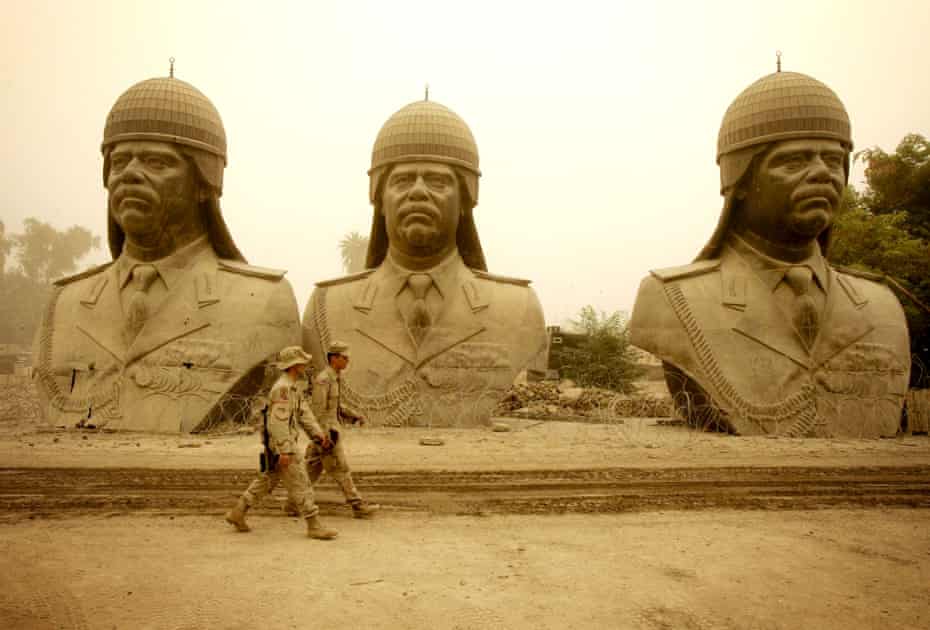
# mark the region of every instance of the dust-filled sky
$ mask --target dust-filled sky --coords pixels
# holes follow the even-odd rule
[[[930,2],[922,0],[676,2],[412,1],[332,2],[62,1],[5,0],[0,23],[0,216],[10,232],[20,231],[24,217],[36,216],[60,228],[80,223],[105,238],[106,208],[99,149],[105,117],[119,94],[138,81],[168,74],[168,57],[176,57],[176,76],[196,86],[216,105],[224,121],[230,150],[222,206],[236,243],[253,264],[287,269],[302,310],[315,281],[343,275],[337,242],[351,230],[368,234],[372,211],[367,199],[370,150],[380,127],[393,112],[422,96],[428,81],[431,99],[450,107],[467,121],[478,143],[483,174],[476,220],[491,272],[533,279],[549,323],[561,323],[588,303],[604,311],[631,310],[640,278],[652,268],[689,263],[713,229],[721,203],[715,155],[717,132],[726,107],[748,84],[775,70],[775,50],[783,50],[783,69],[809,74],[836,90],[850,114],[857,149],[877,145],[890,151],[907,132],[930,134]],[[101,249],[85,262],[104,262],[110,255]],[[853,171],[852,184],[862,187],[862,166]]]

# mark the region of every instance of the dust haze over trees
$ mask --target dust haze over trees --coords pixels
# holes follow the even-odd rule
[[[358,231],[353,231],[344,237],[339,244],[343,267],[346,274],[351,274],[363,271],[365,267],[369,238],[362,236]]]
[[[918,134],[908,134],[899,144],[895,152],[890,154],[877,147],[858,152],[855,157],[865,161],[867,187],[860,193],[849,186],[845,192],[843,208],[836,219],[829,259],[834,263],[889,276],[902,285],[904,289],[925,306],[930,307],[930,141]],[[911,385],[917,387],[930,387],[930,313],[892,284],[904,308],[908,323],[913,358]]]
[[[80,260],[92,250],[100,247],[100,239],[84,227],[74,226],[60,232],[49,224],[34,218],[24,220],[24,232],[17,234],[7,233],[6,228],[0,221],[0,343],[30,344],[42,315],[42,311],[50,294],[52,282],[70,273],[77,271]]]
[[[624,313],[618,311],[608,314],[604,312],[598,313],[590,304],[580,310],[577,319],[569,320],[574,331],[561,334],[564,343],[552,346],[550,353],[550,366],[557,368],[561,377],[571,379],[583,387],[596,387],[626,393],[635,392],[633,382],[640,374],[641,370],[635,361],[634,354],[629,341],[628,321]]]

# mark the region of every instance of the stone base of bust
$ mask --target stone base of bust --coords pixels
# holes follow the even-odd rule
[[[122,333],[122,311],[113,264],[56,286],[35,342],[34,371],[45,421],[55,425],[89,424],[109,429],[169,433],[196,431],[224,416],[239,415],[248,418],[249,397],[259,392],[263,363],[283,347],[299,342],[299,324],[294,293],[282,273],[222,260],[208,254],[180,281],[128,346]]]
[[[909,377],[910,360],[908,337],[903,311],[895,296],[884,284],[829,268],[829,291],[820,332],[811,350],[806,349],[767,289],[735,251],[727,248],[721,258],[656,272],[642,281],[631,321],[631,342],[667,362],[666,376],[681,411],[694,425],[720,426],[742,435],[763,435],[872,438],[895,436],[898,430]]]

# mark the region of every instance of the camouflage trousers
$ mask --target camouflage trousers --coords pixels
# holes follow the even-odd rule
[[[341,439],[332,449],[326,450],[314,442],[310,443],[306,450],[306,468],[311,486],[315,485],[324,472],[328,473],[338,483],[348,503],[353,504],[362,502],[362,498],[354,484]]]
[[[262,472],[251,483],[241,497],[250,508],[273,491],[279,483],[283,483],[287,493],[287,501],[289,505],[296,506],[304,518],[310,518],[316,516],[319,510],[315,503],[313,488],[308,479],[306,470],[297,459],[292,453],[290,465],[284,467],[278,466],[274,472]]]

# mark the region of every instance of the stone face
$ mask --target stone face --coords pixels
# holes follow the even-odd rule
[[[544,350],[547,342],[541,306],[528,281],[488,274],[472,213],[478,195],[478,151],[471,133],[462,119],[440,104],[424,101],[405,106],[384,124],[372,154],[370,197],[374,207],[367,272],[318,284],[306,307],[303,320],[303,345],[313,356],[317,370],[325,366],[325,349],[334,338],[346,341],[352,348],[352,361],[344,376],[343,394],[348,402],[374,424],[400,425],[469,426],[486,423],[500,398],[505,395],[518,373]]]
[[[820,82],[799,73],[779,73],[762,78],[744,91],[728,110],[721,127],[718,150],[724,206],[717,229],[695,262],[679,267],[654,271],[642,281],[630,325],[632,343],[663,359],[668,386],[680,414],[694,425],[752,435],[875,437],[896,435],[909,378],[910,360],[906,322],[899,302],[880,277],[830,266],[826,260],[833,220],[846,182],[852,141],[846,112],[836,95]]]
[[[213,104],[189,84],[170,78],[148,80],[132,87],[118,99],[107,119],[103,142],[104,180],[109,193],[108,238],[114,262],[57,282],[46,309],[34,348],[35,374],[46,419],[55,424],[91,424],[102,428],[176,433],[197,430],[224,417],[239,416],[246,421],[251,413],[251,398],[262,385],[265,361],[281,348],[299,341],[299,324],[296,300],[283,272],[246,264],[231,238],[220,211],[219,199],[226,156],[225,133]]]

